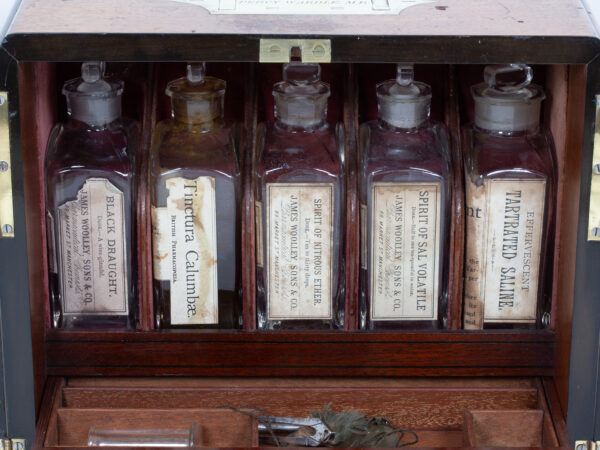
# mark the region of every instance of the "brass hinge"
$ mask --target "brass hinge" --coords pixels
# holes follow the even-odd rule
[[[259,62],[264,63],[286,63],[290,62],[292,54],[292,50],[296,49],[300,52],[299,56],[302,62],[307,63],[327,63],[331,62],[331,43],[330,39],[260,39],[259,58]]]
[[[2,446],[2,450],[26,450],[25,439],[12,439],[4,438],[2,439],[1,440]]]
[[[596,450],[598,449],[600,445],[600,441],[593,441],[582,440],[578,441],[575,441],[574,450]]]
[[[14,224],[13,205],[12,182],[11,172],[12,172],[10,153],[9,124],[9,113],[8,96],[6,91],[0,91],[0,237],[14,237]]]

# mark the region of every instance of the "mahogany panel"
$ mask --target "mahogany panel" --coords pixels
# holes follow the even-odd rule
[[[536,408],[538,403],[538,392],[535,388],[523,389],[447,389],[440,386],[434,389],[354,388],[321,389],[316,388],[212,389],[123,389],[99,388],[95,389],[69,388],[64,390],[63,406],[70,408],[202,408],[216,408],[226,406],[240,408],[248,405],[260,407],[270,414],[277,416],[309,416],[311,411],[321,410],[325,404],[330,404],[334,411],[359,409],[365,415],[386,417],[395,426],[429,430],[444,429],[461,430],[464,411],[474,409],[483,410],[528,409]]]
[[[466,411],[465,416],[465,444],[472,447],[551,447],[548,442],[543,441],[543,429],[542,425],[544,414],[543,410],[484,411],[483,411]]]
[[[472,333],[462,332],[423,333],[419,332],[396,334],[353,332],[343,333],[327,332],[311,333],[177,332],[123,333],[77,332],[49,330],[47,345],[48,372],[53,375],[129,375],[170,374],[229,376],[310,375],[383,376],[416,375],[436,376],[445,375],[553,375],[554,334],[550,332]]]
[[[46,268],[46,240],[45,227],[43,170],[44,166],[44,154],[47,138],[55,120],[55,110],[52,106],[55,102],[54,88],[55,84],[53,65],[49,63],[19,63],[18,68],[19,85],[32,87],[20,90],[19,107],[22,120],[21,138],[26,216],[26,225],[28,236],[35,236],[37,239],[27,239],[28,272],[29,280],[37,280],[29,283],[29,291],[34,372],[34,392],[37,411],[41,401],[46,376],[45,367],[45,329],[50,320],[47,309],[48,289],[48,280]]]
[[[552,419],[554,429],[558,440],[561,447],[570,448],[572,443],[568,434],[567,430],[565,409],[561,408],[561,403],[557,389],[555,384],[556,378],[542,378],[541,383],[544,388],[546,404],[550,415]]]
[[[557,283],[555,291],[557,298],[554,317],[557,336],[556,353],[556,385],[562,409],[566,412],[568,399],[573,306],[577,249],[577,223],[579,216],[579,207],[583,134],[584,113],[586,101],[586,66],[576,65],[568,67],[568,79],[566,109],[560,119],[565,122],[566,134],[565,139],[565,152],[561,167],[563,181],[559,192],[562,211],[557,216],[557,236],[558,240],[555,266]]]
[[[47,439],[45,444],[55,446],[86,446],[89,429],[93,426],[105,429],[185,429],[195,422],[198,426],[201,443],[202,447],[249,447],[258,445],[258,426],[255,419],[232,411],[204,409],[174,409],[170,410],[158,409],[67,409],[59,408],[56,412],[58,419],[58,441]]]

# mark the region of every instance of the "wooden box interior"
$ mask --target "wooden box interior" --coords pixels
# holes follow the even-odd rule
[[[78,76],[78,63],[20,62],[19,67],[20,102],[27,227],[31,309],[36,389],[40,424],[43,418],[42,398],[46,381],[76,376],[125,377],[155,376],[145,383],[164,383],[169,395],[184,389],[159,376],[267,377],[265,383],[278,383],[278,377],[376,377],[376,388],[384,391],[390,383],[402,383],[401,377],[467,377],[453,385],[453,379],[436,379],[444,390],[462,392],[483,383],[495,383],[494,379],[478,380],[474,376],[507,377],[535,377],[524,381],[552,400],[543,408],[563,432],[567,400],[576,235],[578,212],[583,112],[586,76],[584,65],[547,65],[534,67],[537,82],[543,85],[548,96],[543,105],[543,125],[551,129],[555,143],[558,183],[553,262],[551,325],[545,330],[502,330],[467,332],[461,330],[462,273],[464,226],[459,126],[470,119],[468,86],[482,77],[483,65],[416,65],[416,77],[433,85],[432,118],[445,122],[453,136],[453,164],[456,175],[451,235],[450,298],[448,330],[438,331],[367,332],[357,330],[358,257],[357,162],[356,136],[360,122],[376,118],[373,84],[394,76],[394,64],[337,64],[324,67],[323,77],[335,87],[328,112],[330,122],[343,122],[346,130],[347,211],[346,274],[346,329],[332,332],[260,332],[255,330],[254,287],[254,209],[251,171],[257,122],[272,119],[270,85],[279,78],[281,66],[246,63],[208,63],[208,73],[228,79],[227,120],[244,123],[246,131],[240,151],[244,187],[242,229],[243,330],[156,330],[154,326],[151,283],[151,253],[148,184],[148,152],[154,123],[169,116],[169,105],[163,93],[166,81],[183,75],[184,63],[134,63],[109,65],[109,69],[120,74],[126,81],[124,113],[142,122],[142,138],[138,213],[139,323],[137,331],[78,331],[51,329],[49,323],[44,206],[43,161],[47,139],[52,125],[66,116],[60,89],[64,80]],[[339,379],[336,386],[349,397],[345,405],[384,415],[374,407],[369,411],[369,399],[352,401],[359,390],[359,385]],[[435,393],[417,388],[428,401],[419,408],[434,418],[444,401]],[[290,390],[296,410],[280,410],[290,414],[309,411],[301,406],[306,392]],[[64,386],[65,401],[74,398],[70,392],[86,388],[83,379],[71,380]],[[238,378],[224,378],[216,392],[237,391]],[[462,429],[452,427],[454,443],[462,442]],[[418,411],[409,409],[410,413],[398,418],[401,427]],[[402,406],[388,406],[388,414],[397,414]],[[446,445],[444,440],[426,440],[432,445]],[[263,398],[261,406],[270,406],[269,399]],[[467,409],[486,409],[475,404]],[[462,424],[463,407],[457,420]],[[523,409],[515,404],[508,409]]]
[[[304,417],[323,408],[324,399],[331,403],[330,408],[335,411],[358,409],[365,414],[386,417],[393,425],[414,430],[419,438],[418,447],[467,447],[466,436],[472,435],[467,432],[465,416],[489,413],[493,418],[506,414],[516,418],[534,413],[542,413],[537,436],[544,436],[543,446],[549,448],[568,445],[560,422],[554,423],[541,381],[528,378],[401,378],[397,379],[375,378],[318,378],[306,379],[284,378],[191,378],[169,379],[145,378],[107,378],[50,378],[42,413],[44,418],[38,425],[38,439],[47,447],[65,445],[82,446],[90,426],[113,426],[124,429],[138,425],[141,418],[147,418],[149,427],[155,424],[156,411],[161,411],[165,420],[159,425],[184,427],[208,411],[212,414],[220,411],[222,423],[216,428],[225,429],[230,425],[238,428],[230,430],[232,439],[247,439],[255,445],[256,436],[247,432],[249,424],[255,427],[257,423],[224,407],[242,408],[248,406],[258,407],[275,416]],[[224,442],[222,437],[215,437],[202,442]],[[531,443],[514,435],[512,442]],[[206,423],[213,423],[209,416]]]

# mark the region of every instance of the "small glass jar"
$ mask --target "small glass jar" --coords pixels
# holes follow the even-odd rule
[[[273,91],[275,102],[275,124],[260,125],[257,143],[258,155],[255,174],[257,235],[257,323],[259,329],[323,329],[340,328],[344,325],[343,251],[345,247],[344,182],[342,156],[343,133],[341,125],[335,132],[326,121],[329,86],[320,80],[320,66],[316,64],[289,63],[285,65],[283,73],[284,81],[275,84]]]
[[[555,201],[555,177],[553,141],[549,132],[539,126],[540,106],[545,96],[541,87],[531,84],[532,72],[531,67],[520,64],[485,66],[484,82],[473,86],[471,90],[475,103],[475,121],[463,128],[463,138],[465,165],[466,219],[465,281],[464,296],[464,329],[499,328],[531,328],[540,327],[549,324],[550,290],[547,286],[551,265],[550,241]]]
[[[366,329],[443,328],[447,324],[448,286],[448,258],[452,176],[450,164],[448,133],[444,125],[430,120],[431,87],[413,80],[413,66],[398,64],[396,79],[388,80],[377,85],[378,119],[362,125],[360,131],[361,164],[360,169],[361,232],[360,299],[360,327]]]
[[[135,157],[139,131],[137,123],[121,117],[122,81],[104,77],[104,62],[83,62],[81,77],[66,82],[62,92],[67,97],[68,121],[55,126],[49,138],[45,160],[47,229],[52,323],[54,327],[134,327],[136,322],[137,307],[136,205]]]
[[[205,75],[204,62],[187,65],[187,76],[170,82],[165,90],[172,103],[172,119],[157,123],[152,142],[152,212],[153,284],[156,326],[160,328],[169,327],[233,328],[241,327],[240,260],[240,178],[235,127],[227,127],[224,122],[224,99],[226,84],[223,80]]]

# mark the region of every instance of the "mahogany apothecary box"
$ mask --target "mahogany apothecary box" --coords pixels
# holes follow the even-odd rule
[[[395,425],[418,431],[421,446],[448,447],[509,444],[513,428],[537,409],[533,446],[568,447],[576,440],[600,437],[596,411],[600,283],[600,243],[595,241],[600,199],[590,195],[595,164],[600,164],[598,152],[593,160],[596,94],[600,92],[599,40],[592,21],[580,0],[399,2],[319,2],[322,15],[282,14],[290,4],[217,1],[147,1],[23,0],[3,43],[1,84],[8,93],[12,214],[2,202],[2,219],[12,221],[0,240],[0,285],[7,436],[27,439],[36,447],[85,446],[89,426],[159,426],[189,417],[210,424],[198,410],[223,406],[259,406],[274,415],[304,416],[330,402],[335,409],[354,409],[389,418]],[[244,123],[247,130],[240,153],[243,176],[242,258],[243,330],[153,330],[147,179],[140,178],[138,213],[139,323],[136,331],[75,331],[50,328],[43,184],[43,157],[50,127],[64,116],[65,105],[59,90],[66,79],[77,77],[81,60],[107,60],[108,70],[126,79],[124,112],[142,123],[142,153],[148,148],[152,125],[168,116],[168,104],[163,94],[166,81],[182,75],[185,61],[207,61],[208,72],[228,79],[228,119]],[[473,118],[468,86],[480,80],[485,63],[529,63],[548,96],[543,105],[542,122],[551,129],[556,146],[557,208],[552,257],[551,318],[546,329],[461,331],[461,313],[464,212],[458,127]],[[269,119],[270,84],[280,75],[280,62],[290,53],[301,60],[323,62],[323,77],[334,87],[328,119],[345,123],[347,241],[345,251],[346,322],[343,331],[267,332],[255,330],[254,287],[254,212],[250,173],[257,123]],[[366,332],[357,330],[358,217],[356,191],[357,125],[376,115],[373,84],[393,75],[396,62],[415,62],[417,77],[433,86],[432,117],[446,122],[453,136],[453,163],[456,173],[451,238],[449,322],[445,331]],[[213,433],[207,428],[204,435],[211,446],[253,446],[257,434]],[[485,440],[481,428],[496,426],[501,440]],[[252,425],[235,418],[236,429],[252,429]],[[276,7],[281,13],[247,14]],[[147,158],[142,158],[140,173],[145,173]]]

